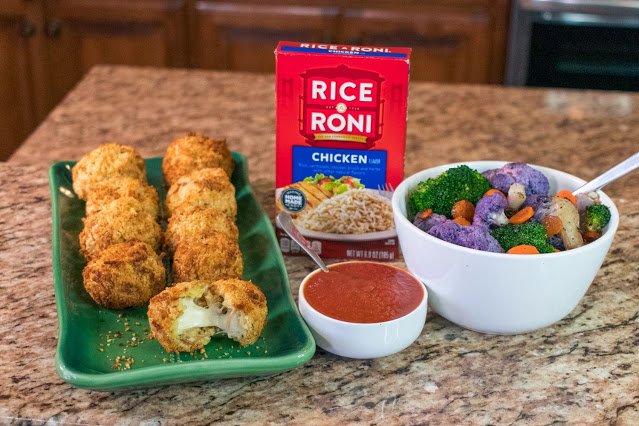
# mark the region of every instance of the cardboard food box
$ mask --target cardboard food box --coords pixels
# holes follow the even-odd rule
[[[398,257],[398,243],[392,216],[390,197],[403,178],[410,49],[398,48],[280,42],[275,52],[276,60],[276,213],[282,210],[289,212],[302,233],[324,258],[364,259],[393,261]],[[276,230],[282,252],[288,255],[303,255],[302,249],[281,230]]]

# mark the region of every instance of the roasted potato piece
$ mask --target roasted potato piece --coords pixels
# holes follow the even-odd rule
[[[101,252],[114,244],[131,241],[141,241],[147,243],[156,251],[160,249],[162,240],[161,228],[154,218],[145,211],[143,206],[134,198],[124,196],[113,201],[98,212],[84,219],[84,228],[79,236],[81,253],[89,260],[97,257]]]
[[[235,197],[235,190],[228,177],[222,169],[218,168],[208,168],[195,171],[189,175],[179,178],[170,188],[166,197],[166,204],[167,212],[169,216],[173,215],[178,209],[191,210],[199,208],[214,208],[223,211],[232,218],[235,218],[237,207]]]
[[[104,250],[98,257],[88,263],[83,272],[83,280],[85,289],[97,304],[112,309],[120,309],[144,305],[155,295],[164,289],[166,284],[166,272],[160,257],[156,254],[151,246],[143,242],[135,241],[130,241],[113,245]]]
[[[194,133],[190,133],[182,137],[175,139],[167,148],[165,156],[162,163],[162,169],[165,181],[170,188],[180,177],[186,176],[196,170],[207,168],[222,168],[230,178],[234,168],[234,162],[230,152],[227,147],[225,139],[212,139],[205,136]]]
[[[267,311],[266,298],[259,288],[249,281],[243,281],[236,278],[214,281],[193,281],[180,283],[166,289],[151,299],[148,310],[149,323],[155,339],[169,352],[192,352],[205,346],[214,334],[221,332],[244,346],[254,343],[261,333],[266,321]]]
[[[173,281],[180,282],[199,280],[212,281],[227,278],[241,278],[243,270],[242,254],[236,240],[220,233],[213,233],[205,237],[185,241],[177,246],[173,259]]]
[[[146,182],[146,171],[144,161],[138,152],[131,147],[117,144],[105,144],[84,155],[72,169],[73,187],[76,194],[79,198],[84,200],[94,184],[104,180],[116,177],[129,177],[141,180]]]
[[[146,212],[156,219],[159,215],[158,195],[155,189],[144,181],[138,179],[127,177],[118,177],[105,180],[92,185],[91,189],[88,193],[86,199],[86,214],[89,216],[99,211],[111,202],[124,196],[131,197],[140,202]]]

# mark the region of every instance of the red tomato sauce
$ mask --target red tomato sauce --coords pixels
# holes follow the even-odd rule
[[[332,318],[348,322],[359,323],[372,323],[388,321],[402,317],[417,308],[424,297],[424,290],[422,284],[406,272],[393,266],[370,262],[349,262],[330,266],[328,273],[320,271],[311,276],[304,286],[303,293],[308,303],[315,309],[321,313]]]

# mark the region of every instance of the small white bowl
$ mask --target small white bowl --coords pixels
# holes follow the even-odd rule
[[[594,279],[610,247],[619,223],[619,213],[611,199],[600,191],[601,202],[611,209],[611,219],[602,236],[597,240],[579,248],[556,253],[532,255],[511,255],[474,250],[449,243],[436,238],[420,230],[407,219],[406,199],[409,193],[419,182],[436,176],[451,167],[464,164],[481,172],[500,167],[507,162],[499,161],[477,161],[443,165],[422,171],[404,180],[395,191],[392,202],[395,223],[402,252],[408,270],[425,284],[429,292],[431,308],[445,318],[465,328],[491,334],[515,334],[531,331],[551,325],[566,316],[579,302]],[[543,172],[550,181],[550,194],[562,189],[573,190],[584,184],[584,180],[560,171],[532,165]]]
[[[426,319],[428,296],[426,288],[422,285],[423,297],[418,306],[412,311],[402,317],[389,321],[374,323],[355,323],[338,320],[320,313],[309,304],[304,295],[304,286],[315,273],[321,273],[321,269],[317,269],[305,277],[299,288],[299,297],[298,301],[300,313],[309,327],[317,345],[327,351],[340,356],[358,359],[367,359],[383,357],[399,352],[411,345],[420,335]],[[421,284],[418,278],[414,277],[417,282]],[[392,265],[383,265],[394,268]],[[371,263],[365,261],[361,263]]]

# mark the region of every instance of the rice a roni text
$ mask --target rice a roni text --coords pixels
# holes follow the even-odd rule
[[[335,45],[291,42],[280,42],[276,50],[276,212],[283,210],[291,214],[295,223],[314,249],[327,258],[367,259],[392,261],[398,257],[398,245],[390,202],[391,192],[403,179],[410,49],[402,48]],[[277,233],[282,253],[292,255],[304,254],[301,248],[278,228]]]

